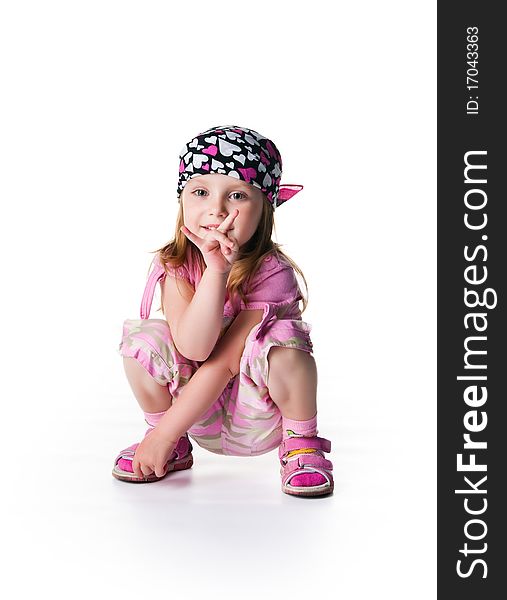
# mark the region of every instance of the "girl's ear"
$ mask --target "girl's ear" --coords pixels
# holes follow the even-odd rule
[[[278,199],[285,201],[291,198],[296,194],[303,189],[304,186],[296,184],[283,184],[279,186],[279,190]]]

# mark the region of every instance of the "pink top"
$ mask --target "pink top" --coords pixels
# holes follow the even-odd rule
[[[236,317],[242,309],[264,309],[263,317],[258,330],[257,338],[261,337],[275,319],[280,318],[301,320],[301,312],[298,304],[302,297],[296,278],[294,270],[291,265],[273,255],[266,257],[253,279],[249,292],[246,296],[248,303],[248,307],[238,296],[233,306],[226,291],[224,309],[224,317]],[[153,269],[149,275],[142,301],[140,315],[142,320],[149,318],[156,283],[166,275],[156,255],[152,263]],[[197,269],[191,269],[187,263],[175,269],[168,265],[168,271],[176,276],[186,280],[195,290],[200,281],[201,277]]]

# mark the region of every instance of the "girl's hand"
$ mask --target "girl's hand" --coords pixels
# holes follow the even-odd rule
[[[165,473],[166,464],[175,449],[177,442],[169,441],[161,435],[157,428],[150,431],[136,449],[132,464],[134,473],[138,477],[143,478],[154,472],[157,477],[162,477]]]
[[[194,234],[184,226],[180,229],[186,236],[190,240],[200,249],[206,264],[211,270],[220,273],[227,273],[231,270],[233,262],[236,260],[239,249],[238,240],[228,232],[230,229],[239,213],[236,208],[221,224],[218,228],[207,230],[205,234],[201,237]]]

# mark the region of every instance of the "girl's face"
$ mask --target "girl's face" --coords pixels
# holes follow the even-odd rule
[[[206,232],[205,226],[216,224],[220,225],[236,208],[239,212],[230,230],[238,243],[239,247],[243,246],[254,234],[258,226],[262,212],[263,204],[263,193],[252,185],[227,175],[219,174],[210,174],[195,177],[188,180],[181,195],[183,206],[183,212],[184,224],[191,232],[200,237],[204,236]]]

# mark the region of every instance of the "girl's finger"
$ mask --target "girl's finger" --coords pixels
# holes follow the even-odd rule
[[[165,465],[161,466],[159,465],[155,465],[155,475],[158,477],[162,477],[165,473]]]
[[[231,239],[225,234],[221,232],[216,229],[210,229],[209,231],[215,239],[217,239],[223,246],[227,247],[232,247],[233,243]]]
[[[184,234],[184,235],[197,245],[199,248],[202,242],[202,238],[200,238],[194,234],[185,226],[181,226],[180,229]]]
[[[234,252],[236,247],[234,241],[231,240],[232,243],[224,247],[222,245],[222,251],[224,255],[229,256]]]
[[[233,243],[233,246],[231,247],[227,247],[225,250],[226,256],[230,256],[234,253],[238,252],[239,248],[239,247],[235,238],[232,239]]]
[[[145,477],[151,474],[153,470],[147,465],[145,465],[141,464],[141,470],[143,474],[144,478]]]
[[[238,246],[238,243],[236,238],[232,235],[230,235],[229,239],[231,243],[230,247],[233,251],[237,250]]]
[[[132,463],[133,471],[136,477],[143,478],[143,474],[141,470],[139,465],[139,461],[134,458],[133,462]]]
[[[228,216],[217,229],[220,231],[225,233],[238,215],[239,213],[238,209],[234,209],[234,211],[230,214]]]

